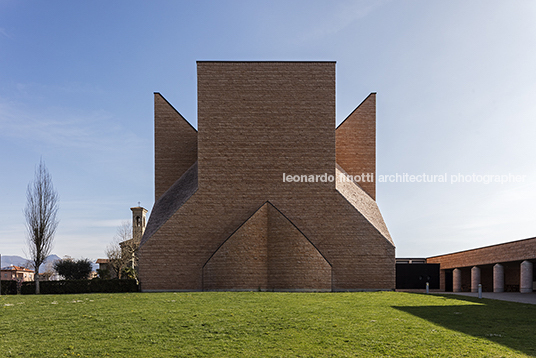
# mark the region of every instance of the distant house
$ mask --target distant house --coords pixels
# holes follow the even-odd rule
[[[96,262],[99,266],[99,270],[111,270],[109,259],[104,259],[99,258]]]
[[[12,265],[10,266],[1,268],[0,272],[2,280],[9,280],[25,282],[34,280],[34,270],[28,269],[24,267],[16,266]]]

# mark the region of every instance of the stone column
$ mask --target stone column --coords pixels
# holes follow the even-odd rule
[[[453,292],[461,292],[461,270],[457,268],[453,270]]]
[[[504,269],[503,265],[499,264],[495,264],[493,267],[493,292],[504,292]]]
[[[532,262],[528,261],[523,261],[520,266],[520,292],[523,293],[531,293],[533,290],[533,266]]]
[[[471,270],[471,292],[475,292],[474,293],[478,292],[478,286],[481,282],[481,275],[480,268],[476,266],[474,266]]]

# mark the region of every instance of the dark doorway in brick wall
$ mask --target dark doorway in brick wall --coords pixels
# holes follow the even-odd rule
[[[429,289],[440,289],[440,264],[411,263],[396,263],[396,289],[426,289],[426,282],[429,282]]]

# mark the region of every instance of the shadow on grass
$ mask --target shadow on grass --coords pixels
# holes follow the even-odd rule
[[[448,299],[449,304],[434,306],[394,306],[392,307],[446,328],[479,338],[483,338],[531,356],[536,356],[536,305],[518,303],[451,295],[433,295]],[[452,300],[457,300],[461,303],[452,305]]]

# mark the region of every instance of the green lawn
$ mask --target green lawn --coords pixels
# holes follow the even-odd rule
[[[0,296],[0,357],[62,357],[66,356],[95,357],[163,357],[200,356],[343,357],[515,357],[536,355],[536,306],[523,304],[461,297],[387,292],[363,293],[273,293],[251,292],[201,292],[197,293],[155,293]]]

